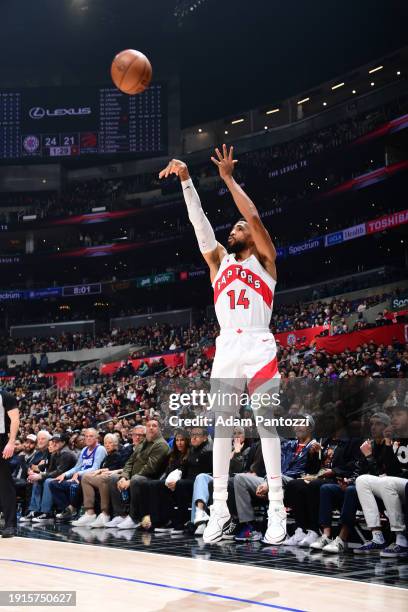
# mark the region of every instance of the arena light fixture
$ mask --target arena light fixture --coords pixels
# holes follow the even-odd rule
[[[278,112],[281,110],[279,108],[276,108],[266,111],[266,115],[270,115]]]
[[[203,129],[202,131],[202,128],[199,128],[198,131],[200,133],[202,133]]]
[[[370,84],[372,88],[375,84],[375,82],[372,82]]]
[[[244,118],[241,118],[231,121],[231,125],[235,125],[241,123],[245,122],[244,121]]]
[[[310,97],[307,97],[303,99],[298,101],[297,104],[299,105],[304,103],[310,101]]]
[[[369,69],[369,74],[372,74],[378,71],[383,69],[383,67],[385,66],[382,65],[378,66],[370,70]]]
[[[269,127],[265,125],[264,128],[264,130],[267,130],[268,128]]]
[[[228,135],[228,130],[225,130],[224,133],[226,135]]]
[[[325,100],[323,103],[323,106],[327,106],[327,102]]]
[[[340,82],[342,83],[339,83],[331,87],[332,90],[335,90],[344,86],[345,84],[345,82]]]
[[[401,75],[401,71],[398,70],[396,74],[398,75],[396,76],[400,76]]]
[[[356,94],[357,93],[355,89],[353,89],[352,92],[352,94]]]

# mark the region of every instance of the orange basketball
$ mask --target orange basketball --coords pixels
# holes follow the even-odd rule
[[[133,95],[143,92],[150,84],[152,76],[152,67],[150,61],[144,54],[139,51],[131,49],[127,49],[117,54],[114,58],[111,67],[111,76],[114,83],[118,89],[124,93]]]

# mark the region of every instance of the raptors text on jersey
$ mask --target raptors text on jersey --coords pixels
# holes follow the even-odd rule
[[[223,259],[213,283],[215,311],[221,329],[232,328],[269,328],[273,305],[273,300],[276,282],[264,268],[254,254],[242,261],[237,261],[233,254],[227,254]]]

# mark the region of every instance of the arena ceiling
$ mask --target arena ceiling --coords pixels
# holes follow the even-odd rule
[[[408,29],[402,26],[408,22],[408,3],[403,0],[288,0],[151,0],[3,0],[0,4],[2,27],[0,77],[0,87],[40,86],[66,84],[99,84],[109,79],[109,67],[112,56],[121,49],[131,47],[144,51],[152,60],[156,76],[172,75],[181,75],[182,108],[183,125],[189,125],[283,99],[388,53],[408,43]],[[189,12],[183,9],[190,4],[194,9]]]

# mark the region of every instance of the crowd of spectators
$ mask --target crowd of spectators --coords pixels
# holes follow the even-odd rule
[[[167,324],[156,324],[151,326],[131,327],[127,329],[114,328],[108,331],[99,331],[95,334],[84,332],[63,332],[56,336],[17,338],[6,336],[0,336],[0,355],[8,355],[21,354],[30,355],[23,368],[30,371],[38,369],[44,373],[48,368],[47,353],[117,346],[129,344],[144,348],[144,352],[135,353],[135,357],[172,352],[183,351],[213,343],[219,331],[217,324],[213,321],[205,321],[200,324],[184,327]],[[296,303],[288,305],[282,304],[274,308],[271,324],[271,330],[274,334],[319,326],[333,326],[331,334],[344,333],[365,328],[369,325],[365,320],[364,315],[365,310],[389,298],[389,294],[378,294],[355,300],[335,299],[326,302],[318,301],[307,304]],[[356,312],[360,318],[352,329],[348,329],[344,318]],[[377,316],[376,326],[391,322],[381,314]],[[133,314],[131,310],[121,315]],[[38,360],[35,354],[41,354]]]
[[[54,218],[90,212],[94,207],[105,206],[110,210],[127,207],[132,204],[124,196],[135,195],[141,191],[147,191],[161,187],[166,194],[174,191],[167,185],[161,185],[154,174],[146,173],[140,175],[117,179],[92,179],[67,185],[61,193],[51,192],[40,192],[36,195],[16,193],[3,194],[0,199],[0,223],[23,219],[23,215],[36,214],[39,219]],[[274,167],[281,167],[348,144],[406,110],[408,101],[402,98],[370,112],[352,116],[345,120],[321,130],[309,136],[243,154],[240,159],[244,168],[252,168],[268,176],[274,176]],[[216,172],[212,164],[208,162],[197,166],[193,166],[191,170],[197,179],[215,176]],[[285,196],[276,194],[274,201],[275,206],[285,204]],[[14,212],[1,212],[1,206],[14,209]],[[329,177],[331,183],[336,184],[335,180]]]
[[[202,358],[190,368],[170,368],[146,378],[121,377],[79,389],[67,389],[59,397],[47,398],[45,389],[34,399],[20,398],[21,428],[13,463],[21,507],[20,524],[71,523],[75,529],[114,528],[118,531],[140,529],[158,532],[202,534],[208,518],[212,492],[212,427],[195,426],[188,430],[170,428],[168,397],[174,390],[200,388],[200,382],[209,375],[210,363]],[[342,555],[353,537],[359,503],[372,538],[355,548],[355,554],[381,553],[384,557],[404,558],[408,555],[403,509],[407,478],[405,456],[408,434],[408,388],[403,379],[389,385],[390,368],[395,367],[395,375],[408,377],[408,345],[395,345],[387,347],[370,345],[333,357],[314,351],[282,351],[280,367],[283,378],[283,401],[275,415],[308,416],[307,425],[295,425],[282,440],[281,459],[286,506],[292,509],[295,525],[284,544]],[[268,488],[260,446],[253,427],[236,427],[232,441],[228,502],[232,520],[225,537],[240,542],[261,540],[265,522],[261,508],[266,506]],[[332,523],[332,512],[340,509],[340,530],[337,536]],[[344,391],[332,383],[344,373],[350,384]],[[389,527],[381,520],[376,498],[385,504]],[[193,416],[192,407],[187,407],[179,416]],[[247,407],[240,416],[251,418],[252,409]],[[302,379],[297,386],[293,384],[293,377]],[[384,382],[377,385],[376,376]]]

